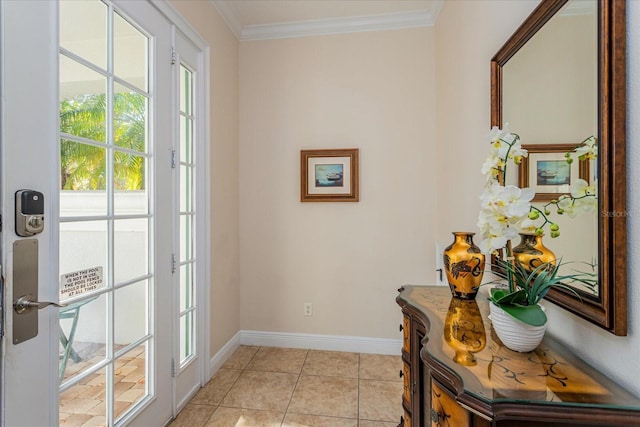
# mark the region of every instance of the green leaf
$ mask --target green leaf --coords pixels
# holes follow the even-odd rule
[[[495,302],[494,303],[501,299],[502,298],[507,294],[504,289],[498,288],[491,288],[490,290],[491,296],[491,300]]]
[[[517,304],[510,304],[502,305],[498,304],[508,315],[529,325],[534,326],[542,326],[546,324],[547,320],[546,314],[539,305],[525,306]]]
[[[491,293],[492,299],[497,305],[508,304],[521,304],[527,300],[527,294],[525,290],[521,289],[517,291],[512,293],[508,293],[501,289],[492,288]]]

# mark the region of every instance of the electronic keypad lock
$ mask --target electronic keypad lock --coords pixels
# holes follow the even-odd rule
[[[15,228],[16,234],[22,237],[29,237],[42,232],[44,228],[44,197],[42,193],[34,190],[20,190],[15,193]]]

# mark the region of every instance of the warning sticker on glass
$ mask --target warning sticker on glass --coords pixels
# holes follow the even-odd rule
[[[77,296],[99,289],[103,287],[103,267],[99,266],[79,271],[64,274],[60,276],[60,299],[62,300]]]

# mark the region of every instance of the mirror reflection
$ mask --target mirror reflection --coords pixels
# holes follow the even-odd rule
[[[573,163],[567,164],[565,152],[571,152],[589,137],[598,138],[598,37],[597,4],[595,0],[569,2],[556,14],[502,67],[502,126],[508,125],[510,130],[520,136],[523,146],[531,151],[525,165],[508,170],[507,182],[532,188],[536,191],[535,205],[543,210],[546,205],[551,212],[550,217],[560,225],[560,235],[555,238],[544,236],[544,243],[564,265],[561,274],[570,274],[573,270],[592,273],[597,280],[598,240],[598,209],[572,217],[566,213],[559,215],[550,201],[570,192],[580,178],[597,188],[597,162],[594,158],[580,161],[577,154],[572,155]],[[598,297],[601,291],[599,285],[572,283],[585,296]]]

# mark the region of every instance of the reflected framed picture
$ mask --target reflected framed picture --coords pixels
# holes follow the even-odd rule
[[[571,186],[578,179],[589,181],[589,164],[588,160],[580,161],[574,153],[572,163],[568,163],[565,154],[574,150],[578,144],[542,144],[522,145],[528,152],[528,157],[523,158],[519,168],[519,188],[531,188],[536,192],[532,201],[551,201],[564,194],[569,194]]]
[[[358,149],[320,149],[316,150],[300,150],[301,202],[359,202],[358,171]]]

